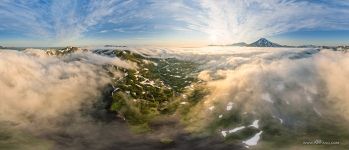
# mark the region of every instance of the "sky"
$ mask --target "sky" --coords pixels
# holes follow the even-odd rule
[[[262,0],[29,0],[0,0],[0,46],[33,46],[102,45],[106,44],[133,45],[176,46],[201,46],[211,44],[229,44],[239,42],[245,42],[249,43],[264,37],[281,44],[296,45],[312,44],[317,45],[349,45],[349,0]]]

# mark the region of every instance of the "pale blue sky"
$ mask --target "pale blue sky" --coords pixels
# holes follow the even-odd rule
[[[349,44],[349,0],[333,0],[329,1],[321,0],[308,1],[302,0],[183,0],[29,0],[0,0],[0,45],[9,46],[51,46],[84,45],[120,44],[131,45],[192,45],[225,44],[240,42],[251,42],[261,37],[266,37],[282,44],[300,45],[305,44],[318,44],[336,45]]]

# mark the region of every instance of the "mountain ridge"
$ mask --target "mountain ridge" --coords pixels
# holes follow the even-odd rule
[[[282,45],[270,41],[265,38],[261,38],[256,41],[252,43],[248,44],[244,42],[240,42],[231,44],[223,45],[207,45],[210,46],[234,46],[251,47],[289,47],[291,46]]]
[[[283,47],[282,45],[275,43],[274,43],[270,41],[265,38],[260,38],[260,39],[248,45],[251,47]]]

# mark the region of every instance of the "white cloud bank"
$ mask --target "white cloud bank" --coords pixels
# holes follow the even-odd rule
[[[14,123],[17,127],[30,128],[52,128],[56,127],[56,123],[61,121],[70,115],[79,115],[83,106],[91,107],[97,100],[101,98],[101,93],[107,84],[111,82],[111,78],[102,65],[114,65],[129,68],[133,66],[126,62],[113,58],[105,57],[94,54],[88,52],[84,53],[76,53],[69,55],[60,57],[44,55],[44,51],[31,49],[23,52],[15,51],[0,51],[0,122],[9,122]],[[115,72],[116,79],[120,75]]]
[[[238,115],[242,118],[246,117],[251,119],[266,118],[275,118],[279,122],[277,118],[282,119],[282,124],[286,124],[289,127],[305,128],[308,126],[313,126],[320,125],[319,120],[322,122],[333,121],[342,122],[335,124],[342,127],[349,123],[349,112],[347,109],[349,106],[349,85],[349,70],[345,67],[349,65],[349,53],[336,52],[328,50],[324,50],[308,56],[304,51],[309,54],[312,49],[296,51],[292,49],[281,52],[270,52],[273,48],[267,48],[263,54],[252,54],[248,56],[248,60],[238,63],[235,61],[228,62],[227,60],[241,57],[241,55],[231,55],[227,54],[219,59],[213,58],[217,61],[211,62],[209,57],[201,57],[205,63],[207,69],[198,74],[200,78],[208,82],[206,86],[211,92],[192,110],[191,115],[192,120],[190,129],[196,130],[199,127],[206,127],[217,119],[217,114],[222,114],[225,116],[231,116]],[[224,111],[230,103],[235,103],[231,113]],[[210,113],[206,110],[214,105],[215,111]],[[260,122],[265,125],[267,121],[262,119]],[[232,124],[241,122],[232,122]]]

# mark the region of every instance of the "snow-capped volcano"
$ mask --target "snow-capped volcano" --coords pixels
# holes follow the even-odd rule
[[[276,43],[274,43],[264,38],[262,38],[258,40],[257,41],[250,44],[249,45],[249,46],[256,47],[282,47],[282,46]]]

